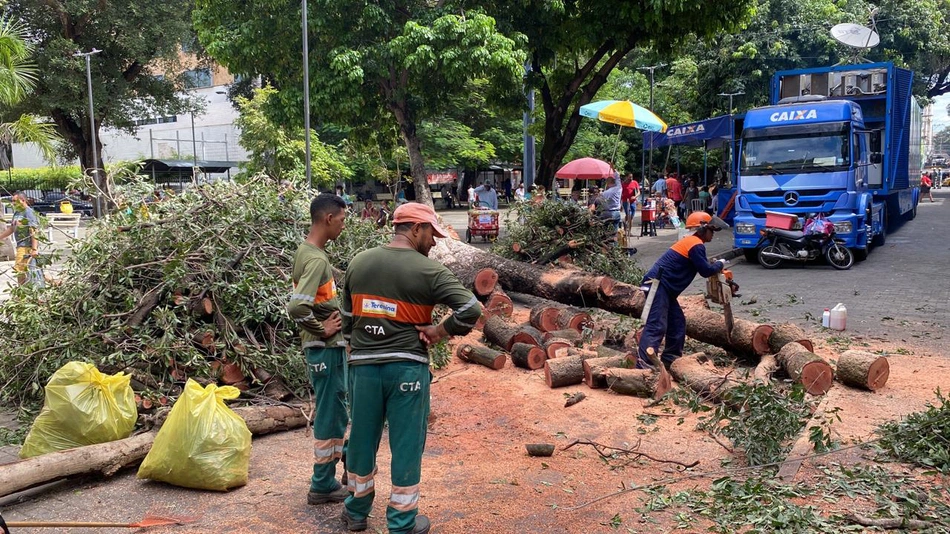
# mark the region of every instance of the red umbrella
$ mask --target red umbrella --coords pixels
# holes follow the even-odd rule
[[[609,163],[598,159],[588,157],[575,160],[568,163],[559,169],[555,174],[555,178],[566,179],[593,180],[609,178],[612,177],[615,171]]]

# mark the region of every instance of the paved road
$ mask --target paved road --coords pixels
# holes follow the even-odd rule
[[[790,321],[802,325],[819,326],[823,308],[844,302],[848,310],[848,335],[853,336],[862,334],[896,343],[905,342],[922,345],[936,352],[946,352],[943,337],[950,332],[950,272],[950,189],[933,190],[935,202],[920,203],[917,218],[888,233],[885,245],[873,250],[866,261],[857,263],[849,271],[837,271],[823,264],[789,264],[774,270],[766,270],[756,263],[751,264],[737,259],[732,269],[742,290],[741,302],[749,302],[755,296],[756,302],[737,306],[737,315],[751,320]],[[704,284],[695,281],[688,291],[702,291]]]

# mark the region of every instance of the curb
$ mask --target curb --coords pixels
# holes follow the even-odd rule
[[[734,248],[730,250],[723,253],[712,256],[709,260],[714,261],[720,259],[732,260],[738,257],[743,257],[743,249],[739,248]]]

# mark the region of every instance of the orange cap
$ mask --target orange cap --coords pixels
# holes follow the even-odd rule
[[[397,207],[393,214],[393,224],[408,223],[427,223],[431,225],[434,231],[435,237],[445,238],[447,235],[446,231],[439,225],[435,211],[427,205],[413,202],[409,202]]]

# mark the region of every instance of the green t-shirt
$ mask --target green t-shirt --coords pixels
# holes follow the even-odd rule
[[[340,311],[340,306],[330,261],[325,251],[305,241],[298,248],[295,254],[292,274],[293,290],[287,308],[288,314],[301,329],[302,348],[343,346],[347,345],[341,331],[328,338],[324,338],[325,332],[322,323],[335,311]]]

